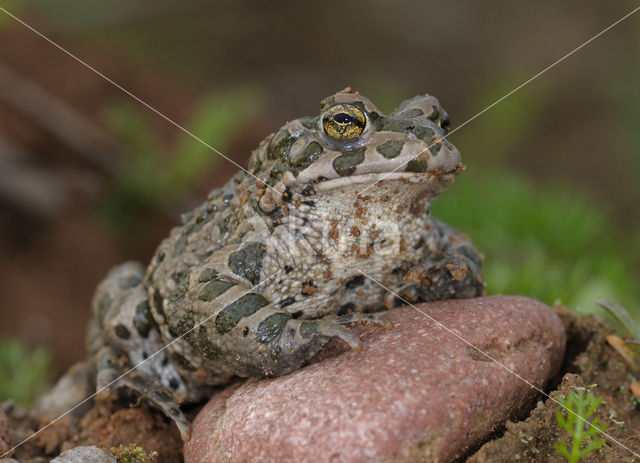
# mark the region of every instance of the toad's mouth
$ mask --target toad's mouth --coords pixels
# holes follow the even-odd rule
[[[367,189],[379,183],[388,182],[399,181],[411,184],[431,184],[443,180],[448,180],[455,176],[455,171],[447,173],[443,172],[408,172],[387,172],[359,174],[314,182],[314,188],[320,192],[333,190],[338,188],[356,185],[361,185],[363,189]]]

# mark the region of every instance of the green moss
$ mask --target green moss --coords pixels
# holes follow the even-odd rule
[[[145,449],[138,445],[133,443],[126,446],[122,444],[117,448],[113,447],[109,450],[118,463],[152,463],[156,461],[158,454],[156,451],[147,452]]]
[[[570,307],[578,307],[584,310],[595,310],[594,300],[613,299],[632,310],[640,310],[640,295],[636,282],[640,280],[639,273],[632,264],[637,249],[623,237],[622,229],[598,202],[571,189],[551,184],[535,186],[526,180],[500,169],[484,169],[472,166],[452,186],[435,200],[431,208],[432,215],[464,232],[485,256],[483,265],[488,294],[521,294],[552,304],[558,300]]]
[[[11,399],[19,404],[28,405],[40,395],[46,391],[51,375],[51,357],[48,351],[42,348],[30,349],[17,340],[4,339],[0,341],[0,388],[0,402],[6,399]]]
[[[188,131],[196,136],[199,140],[187,134],[182,134],[175,146],[167,147],[164,137],[152,125],[155,115],[150,114],[147,108],[126,99],[111,100],[102,110],[101,117],[107,127],[115,134],[124,150],[123,161],[117,170],[111,183],[98,200],[97,209],[123,240],[132,242],[139,236],[131,231],[146,224],[149,213],[165,212],[187,192],[222,159],[211,147],[223,152],[237,134],[242,132],[250,118],[262,104],[261,92],[251,86],[241,85],[222,92],[204,96],[200,100],[191,117],[184,125]]]

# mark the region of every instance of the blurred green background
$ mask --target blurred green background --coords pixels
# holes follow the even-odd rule
[[[451,2],[386,0],[341,2],[158,0],[91,2],[76,0],[0,0],[1,5],[241,165],[258,142],[290,118],[317,113],[320,99],[349,85],[388,111],[415,94],[430,92],[439,98],[456,127],[636,7],[633,2],[536,2],[477,1]],[[54,377],[84,355],[84,333],[92,291],[111,265],[129,259],[147,261],[178,216],[231,176],[237,168],[0,11],[0,282],[0,361],[0,384],[18,384],[23,403],[39,392],[22,385]],[[434,204],[432,213],[468,233],[484,253],[488,293],[521,293],[553,305],[557,300],[576,310],[595,311],[595,299],[614,299],[640,318],[640,216],[637,205],[640,199],[640,12],[610,31],[452,135],[450,139],[460,150],[469,169]],[[16,368],[17,359],[30,359],[31,368]],[[0,398],[18,394],[0,386]]]

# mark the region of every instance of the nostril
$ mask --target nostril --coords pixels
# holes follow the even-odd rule
[[[416,128],[415,127],[414,125],[410,125],[406,127],[406,130],[408,131],[412,131]]]

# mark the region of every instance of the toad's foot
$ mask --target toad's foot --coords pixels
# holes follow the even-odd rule
[[[97,363],[96,388],[96,400],[110,400],[117,396],[116,389],[122,389],[132,391],[138,394],[140,399],[146,399],[154,406],[158,408],[169,418],[174,421],[184,441],[190,440],[190,423],[180,409],[177,401],[172,393],[157,380],[147,374],[138,367],[132,369],[130,364],[122,360],[111,346],[103,346],[96,354]]]
[[[358,336],[341,327],[345,325],[350,326],[362,325],[367,326],[377,326],[389,330],[393,328],[393,324],[384,317],[378,314],[371,314],[359,312],[353,312],[353,313],[341,315],[329,315],[320,320],[319,333],[328,336],[337,337],[348,345],[354,350],[358,352],[362,350],[362,343]],[[331,335],[332,332],[340,333]]]
[[[202,336],[207,336],[205,346],[214,346],[217,357],[230,373],[240,376],[277,376],[291,372],[303,366],[333,338],[337,338],[358,352],[362,349],[362,342],[356,334],[346,328],[350,325],[365,325],[378,326],[390,329],[393,325],[379,314],[371,314],[358,312],[342,315],[331,314],[317,319],[293,318],[291,314],[270,303],[262,296],[253,294],[243,295],[246,289],[232,287],[226,292],[239,291],[239,303],[228,305],[219,312],[215,321],[202,332]],[[257,307],[248,304],[258,301]]]
[[[304,338],[314,334],[328,338],[337,338],[344,342],[355,351],[362,351],[362,343],[358,336],[342,326],[345,325],[353,326],[357,325],[378,326],[388,329],[392,329],[394,324],[378,314],[370,314],[358,312],[342,315],[329,315],[317,320],[307,320],[301,321],[299,331]]]

